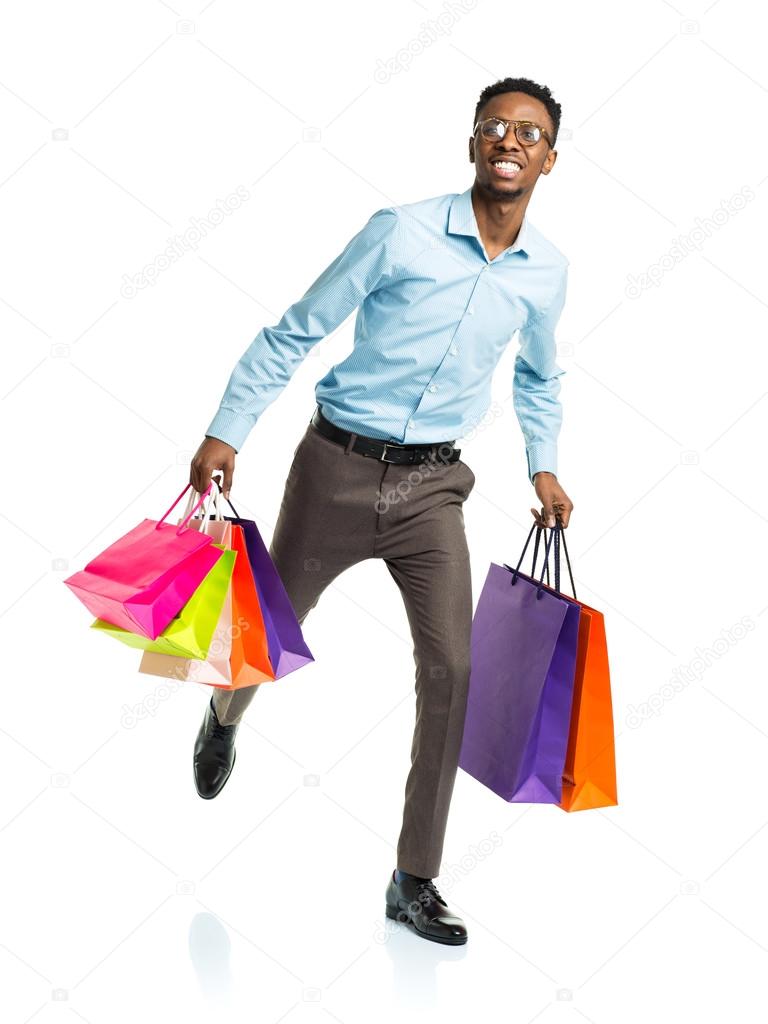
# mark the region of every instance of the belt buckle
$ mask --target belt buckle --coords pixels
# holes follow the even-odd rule
[[[384,461],[394,465],[393,461],[386,458],[387,447],[399,448],[403,447],[387,442],[383,442],[383,450],[381,455],[379,461]]]

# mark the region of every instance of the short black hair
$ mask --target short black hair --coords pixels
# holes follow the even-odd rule
[[[510,92],[520,92],[536,98],[544,104],[552,123],[554,132],[552,141],[553,149],[556,142],[560,124],[561,112],[561,106],[553,97],[549,88],[541,85],[527,78],[519,77],[500,80],[486,87],[481,93],[475,109],[475,116],[473,122],[473,128],[477,123],[481,110],[490,99],[500,94]]]

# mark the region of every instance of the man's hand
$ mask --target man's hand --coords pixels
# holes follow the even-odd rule
[[[234,472],[236,449],[224,442],[216,438],[206,436],[192,460],[190,468],[190,482],[196,492],[201,493],[206,490],[215,471],[221,471],[223,476],[222,490],[225,497],[229,497]]]
[[[542,504],[541,513],[534,508],[530,509],[539,527],[555,527],[555,517],[558,516],[562,527],[567,527],[573,504],[559,483],[555,475],[546,471],[541,471],[534,474],[533,482],[537,496]]]

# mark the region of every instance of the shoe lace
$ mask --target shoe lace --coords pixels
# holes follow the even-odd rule
[[[228,739],[231,734],[232,726],[227,726],[221,725],[218,721],[214,721],[212,731],[212,737],[217,739],[224,740]]]
[[[212,712],[211,719],[211,736],[216,739],[223,740],[228,740],[232,734],[232,730],[236,727],[233,725],[222,725],[218,720],[215,711],[211,708]]]
[[[422,879],[417,886],[417,891],[418,897],[425,905],[435,900],[439,901],[445,905],[445,901],[438,891],[434,883],[431,879]]]

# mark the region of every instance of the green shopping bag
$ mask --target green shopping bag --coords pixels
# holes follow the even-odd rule
[[[100,619],[95,620],[91,627],[116,638],[129,646],[154,652],[186,658],[206,660],[231,582],[237,552],[223,544],[213,544],[224,552],[217,561],[189,600],[161,634],[154,640],[129,631]]]

